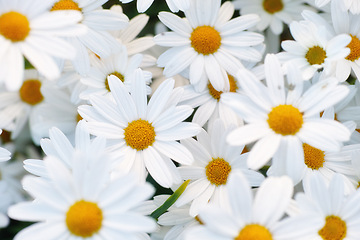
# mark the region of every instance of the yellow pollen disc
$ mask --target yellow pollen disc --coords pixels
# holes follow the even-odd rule
[[[319,230],[318,234],[325,240],[341,240],[345,238],[347,229],[346,224],[342,219],[336,216],[332,215],[326,217],[326,222],[323,228]]]
[[[360,133],[360,129],[355,129],[356,131]]]
[[[323,167],[324,162],[325,162],[324,158],[325,156],[324,151],[321,150],[313,147],[305,143],[303,143],[303,147],[305,163],[306,164],[308,168],[310,168],[314,170],[318,170],[319,168]]]
[[[96,203],[90,202],[84,200],[80,200],[72,205],[69,209],[66,214],[66,224],[69,231],[74,235],[85,238],[86,237],[90,237],[101,229],[103,217],[102,211]]]
[[[76,10],[81,11],[77,3],[71,0],[61,0],[57,2],[53,5],[51,11],[60,10]]]
[[[125,140],[128,146],[129,146],[139,151],[147,148],[153,144],[154,143],[156,134],[155,133],[154,128],[151,123],[145,120],[140,119],[136,120],[135,120],[128,124],[128,125],[124,130]]]
[[[214,88],[210,82],[209,82],[207,86],[209,91],[209,93],[212,97],[218,101],[220,100],[220,97],[223,92],[222,91],[218,91]],[[236,91],[238,88],[235,80],[233,76],[229,75],[228,75],[230,87],[230,91],[228,92],[236,92]]]
[[[270,113],[268,114],[268,118],[267,122],[268,122],[270,128],[275,132],[282,135],[294,135],[301,129],[303,122],[303,116],[301,112],[296,108],[291,105],[280,105],[275,107],[274,107]]]
[[[205,169],[206,169],[206,174],[207,178],[212,184],[219,185],[226,184],[228,177],[229,174],[231,170],[231,167],[228,162],[221,158],[216,158],[209,162]]]
[[[24,81],[19,91],[20,97],[22,101],[31,105],[35,105],[41,102],[44,98],[40,90],[41,88],[41,82],[38,80],[34,79],[31,79]]]
[[[323,63],[327,56],[326,57],[326,52],[322,47],[318,46],[313,46],[315,47],[310,48],[306,54],[305,57],[306,58],[310,65],[318,64],[319,65]]]
[[[191,46],[195,49],[195,51],[201,54],[206,55],[212,54],[216,52],[219,48],[221,44],[221,37],[219,32],[214,28],[210,26],[204,25],[205,26],[200,26],[194,29],[190,37],[191,42]]]
[[[273,240],[272,235],[269,231],[268,229],[261,225],[255,224],[251,224],[247,225],[241,230],[239,234],[235,239],[236,240]]]
[[[204,224],[198,216],[199,215],[195,216],[195,220],[201,225],[205,225]]]
[[[109,74],[108,76],[113,75],[120,79],[123,83],[125,79],[125,78],[122,74],[116,71],[114,72]],[[106,77],[105,82],[105,87],[110,93],[109,82],[108,84],[108,80]]]
[[[13,42],[23,41],[28,35],[30,31],[30,24],[27,18],[27,17],[20,13],[14,11],[10,11],[0,16],[0,34],[2,35]]]
[[[271,14],[273,14],[282,10],[284,6],[282,0],[264,0],[263,3],[263,7],[265,11]]]
[[[360,187],[360,182],[359,180],[357,187],[358,190]]]
[[[79,113],[78,113],[76,117],[76,121],[78,122],[82,120],[83,119]]]
[[[360,41],[358,37],[350,34],[351,38],[352,38],[351,42],[346,46],[349,48],[350,48],[350,54],[345,58],[350,61],[354,61],[360,58]]]

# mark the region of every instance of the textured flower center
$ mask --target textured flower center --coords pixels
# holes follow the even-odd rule
[[[220,100],[220,97],[223,92],[222,91],[218,91],[214,88],[210,82],[209,82],[207,86],[209,91],[209,93],[212,97],[218,101]],[[228,75],[230,87],[230,91],[228,92],[236,92],[236,91],[238,88],[235,80],[233,76]]]
[[[360,133],[360,129],[355,129],[356,131]]]
[[[2,35],[13,42],[23,41],[28,35],[30,31],[30,24],[27,18],[27,17],[20,13],[14,11],[10,11],[0,16],[0,34]]]
[[[296,108],[291,105],[281,105],[274,107],[270,113],[268,114],[268,118],[267,122],[268,122],[270,128],[275,132],[282,135],[294,135],[299,131],[302,126],[303,122],[303,116],[301,112]]]
[[[154,128],[151,123],[145,120],[140,119],[136,120],[135,120],[128,124],[128,125],[124,130],[125,140],[128,146],[129,146],[139,151],[147,148],[153,144],[154,143],[156,134],[155,133]]]
[[[273,14],[282,10],[284,6],[282,0],[264,0],[263,3],[263,7],[265,11],[271,14]]]
[[[323,167],[324,162],[325,162],[324,158],[325,156],[324,151],[321,150],[313,147],[305,143],[303,143],[303,147],[305,163],[306,164],[308,168],[310,168],[314,170],[318,170],[319,168]]]
[[[342,219],[336,216],[332,215],[326,217],[326,222],[323,228],[318,231],[319,235],[325,240],[341,240],[345,238],[347,229],[346,224]]]
[[[206,55],[212,54],[216,52],[219,48],[221,44],[221,38],[220,34],[217,30],[210,26],[204,25],[205,26],[200,26],[194,29],[190,37],[191,42],[191,46],[195,49],[195,51],[201,54]]]
[[[69,231],[74,235],[81,237],[90,237],[94,234],[99,231],[102,225],[103,215],[101,210],[96,203],[90,202],[84,200],[80,200],[71,206],[66,214],[66,224]]]
[[[226,184],[228,177],[229,174],[231,170],[231,167],[228,162],[221,158],[216,158],[209,162],[207,166],[206,167],[206,175],[208,179],[212,184],[219,185]]]
[[[61,0],[57,2],[53,5],[51,11],[60,10],[76,10],[81,11],[77,3],[71,0]]]
[[[84,118],[78,113],[77,112],[76,118],[76,122],[78,122],[82,120]]]
[[[251,224],[247,225],[241,230],[239,234],[235,239],[236,240],[273,240],[272,235],[269,231],[268,229],[261,225],[255,224]]]
[[[204,224],[201,220],[198,215],[193,218],[201,225],[205,225]]]
[[[112,73],[111,73],[107,76],[108,78],[108,76],[113,75],[120,79],[123,83],[125,79],[125,78],[122,74],[116,71]],[[105,87],[110,93],[110,89],[109,85],[108,80],[106,77],[105,81]]]
[[[35,105],[41,102],[44,98],[40,90],[41,86],[41,82],[38,80],[34,79],[31,79],[24,81],[19,91],[20,97],[22,101],[31,105]]]
[[[346,58],[347,60],[354,61],[358,59],[359,59],[360,55],[360,41],[358,37],[350,34],[351,38],[352,38],[351,42],[346,46],[349,48],[350,48],[350,53]]]
[[[306,58],[310,65],[318,64],[319,65],[323,63],[327,56],[326,57],[326,52],[322,47],[318,46],[313,46],[315,47],[310,48],[306,54],[305,57]]]

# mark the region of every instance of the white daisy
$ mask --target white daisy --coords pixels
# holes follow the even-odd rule
[[[129,21],[126,15],[118,12],[112,11],[108,9],[102,9],[102,5],[109,0],[98,1],[90,0],[51,0],[52,4],[49,11],[68,10],[76,11],[82,14],[83,19],[80,24],[87,30],[86,34],[80,36],[66,39],[77,49],[77,52],[75,58],[72,62],[76,70],[82,75],[86,75],[90,67],[89,54],[88,49],[102,58],[105,58],[121,50],[121,46],[109,32],[111,30],[117,30],[125,28]]]
[[[278,53],[279,58],[284,62],[292,62],[301,68],[303,78],[306,80],[310,79],[316,71],[321,70],[325,71],[326,74],[330,74],[332,70],[332,63],[340,59],[343,59],[350,54],[350,49],[346,47],[351,42],[351,37],[347,34],[340,34],[332,38],[327,29],[323,26],[317,26],[313,23],[309,21],[304,21],[298,22],[294,21],[290,25],[291,34],[295,40],[287,40],[282,42],[281,45],[285,52]]]
[[[199,126],[193,123],[183,122],[192,113],[193,109],[189,106],[177,106],[180,97],[181,91],[177,90],[173,90],[174,81],[170,79],[162,84],[152,96],[148,104],[147,101],[145,83],[142,71],[140,69],[135,72],[135,80],[132,82],[130,94],[123,83],[114,76],[109,76],[108,79],[111,92],[115,101],[110,101],[105,97],[94,95],[90,97],[90,102],[92,106],[79,106],[79,114],[87,121],[91,133],[97,136],[102,136],[113,141],[109,141],[112,150],[119,151],[124,155],[120,162],[119,169],[126,171],[135,171],[141,180],[145,180],[146,174],[145,167],[152,177],[163,187],[169,187],[181,181],[180,175],[171,158],[177,162],[184,164],[190,164],[193,160],[191,153],[183,146],[176,141],[196,135],[200,130]]]
[[[48,157],[44,159],[46,169],[49,174],[50,181],[37,177],[29,176],[23,179],[24,189],[36,199],[11,206],[8,212],[10,217],[18,220],[38,222],[24,229],[17,234],[15,239],[100,239],[143,239],[138,235],[143,235],[154,230],[156,225],[153,219],[138,213],[134,209],[153,194],[154,190],[150,184],[138,184],[133,176],[125,176],[110,181],[109,171],[110,167],[108,160],[99,154],[97,159],[90,166],[87,161],[86,155],[76,154],[72,157],[73,167],[71,172],[60,160],[54,157]]]
[[[212,206],[205,208],[200,212],[199,217],[204,224],[190,229],[184,239],[233,240],[231,239],[241,240],[245,239],[268,240],[296,240],[305,239],[311,232],[323,223],[318,218],[313,219],[310,214],[305,214],[297,218],[289,218],[280,220],[284,215],[286,209],[290,201],[293,192],[292,181],[286,176],[280,178],[270,177],[264,180],[257,192],[255,199],[246,178],[239,173],[235,173],[229,180],[228,192],[229,206],[229,211]]]
[[[246,163],[247,154],[242,154],[245,146],[231,146],[226,143],[226,137],[235,127],[234,125],[226,127],[221,120],[217,120],[209,128],[209,133],[202,131],[197,136],[197,141],[192,138],[181,140],[181,143],[190,150],[194,157],[194,163],[190,166],[180,166],[179,169],[184,180],[192,180],[177,201],[175,206],[181,206],[192,201],[189,214],[195,218],[201,208],[209,202],[224,208],[228,203],[226,197],[226,193],[228,189],[227,182],[228,178],[237,171],[241,171],[247,178],[251,186],[259,186],[265,177],[262,174],[248,169]]]
[[[189,8],[191,0],[166,0],[166,2],[168,6],[172,12],[178,12],[179,10],[183,11]],[[155,0],[137,0],[137,11],[141,13],[145,12],[151,6],[154,1]],[[128,3],[134,1],[132,0],[119,0],[123,3]]]
[[[51,1],[35,0],[30,3],[26,0],[13,1],[1,0],[0,5],[0,72],[2,73],[0,77],[1,82],[4,82],[8,90],[18,90],[22,84],[24,72],[24,57],[43,75],[49,79],[54,79],[60,76],[60,71],[53,57],[68,59],[74,58],[76,53],[76,49],[60,37],[80,35],[84,33],[83,28],[77,24],[82,18],[81,14],[74,11],[50,13],[46,10],[51,6]]]
[[[227,104],[242,117],[247,124],[235,130],[229,134],[227,139],[229,144],[241,146],[258,140],[252,148],[247,161],[250,168],[259,169],[280,149],[287,149],[282,153],[282,163],[286,168],[286,172],[297,183],[304,176],[305,166],[302,144],[306,143],[319,149],[333,151],[340,150],[342,143],[350,139],[350,131],[340,123],[333,120],[314,117],[326,108],[335,104],[345,97],[349,91],[346,86],[338,85],[337,79],[331,78],[325,79],[312,86],[303,93],[303,82],[298,69],[293,65],[288,65],[287,78],[289,89],[285,88],[283,72],[275,55],[268,55],[265,59],[265,71],[267,87],[254,76],[251,72],[244,70],[239,71],[238,79],[246,95],[246,97],[237,93],[225,93],[220,100]]]
[[[301,19],[301,12],[306,9],[309,9],[304,0],[255,0],[251,1],[243,0],[236,0],[233,2],[236,9],[239,9],[242,15],[247,14],[255,14],[259,15],[261,20],[257,23],[256,27],[258,31],[263,31],[269,27],[274,34],[278,35],[282,33],[284,24],[290,24],[292,21]]]
[[[239,68],[243,68],[241,61],[259,62],[263,55],[254,47],[262,43],[264,38],[261,34],[248,31],[244,31],[253,26],[260,20],[257,15],[251,14],[238,17],[230,20],[234,12],[234,8],[231,2],[225,2],[220,8],[221,0],[194,0],[190,2],[190,8],[184,12],[186,18],[181,18],[173,14],[166,12],[159,12],[159,20],[174,32],[167,32],[159,34],[154,38],[156,44],[163,46],[172,47],[158,58],[158,65],[164,68],[164,75],[169,77],[180,73],[185,70],[189,70],[189,77],[190,83],[197,86],[197,91],[203,90],[209,80],[216,90],[221,91],[224,89],[229,89],[229,84],[226,72],[234,76]]]

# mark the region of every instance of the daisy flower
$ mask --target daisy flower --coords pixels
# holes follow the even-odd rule
[[[294,21],[290,25],[291,34],[295,40],[287,40],[282,42],[281,45],[285,52],[278,53],[279,58],[284,62],[292,62],[301,68],[303,78],[306,80],[310,79],[316,71],[321,70],[325,71],[325,73],[329,75],[332,70],[332,63],[340,59],[343,59],[350,54],[350,49],[346,47],[351,41],[351,37],[347,34],[340,34],[334,37],[330,38],[330,34],[324,26],[317,26],[313,23],[309,21],[302,21],[298,22]]]
[[[89,50],[102,58],[105,58],[121,50],[121,46],[109,32],[111,30],[117,30],[125,28],[129,22],[128,18],[125,14],[108,10],[110,9],[102,9],[102,5],[109,0],[96,1],[92,0],[51,0],[52,4],[49,9],[52,12],[60,10],[70,11],[70,10],[79,12],[84,19],[80,23],[82,27],[86,29],[86,34],[79,36],[66,39],[77,49],[77,52],[75,58],[72,62],[76,70],[82,75],[86,75],[90,67],[89,54]]]
[[[24,229],[17,234],[14,239],[18,240],[27,239],[143,239],[138,235],[143,235],[154,230],[156,225],[153,219],[138,213],[134,209],[151,196],[155,189],[148,183],[137,183],[134,177],[127,175],[113,180],[109,180],[109,163],[103,155],[99,154],[96,160],[89,166],[86,155],[76,153],[72,158],[73,166],[72,171],[67,168],[63,162],[54,157],[48,157],[44,159],[46,169],[49,174],[50,182],[39,177],[29,176],[23,179],[23,185],[25,190],[34,197],[34,201],[20,203],[10,207],[8,213],[11,218],[26,221],[38,222]]]
[[[199,217],[204,224],[193,228],[189,230],[185,238],[187,240],[193,239],[226,240],[258,239],[265,240],[295,240],[305,239],[311,232],[323,223],[317,218],[313,219],[310,214],[305,214],[297,218],[280,219],[284,216],[285,211],[289,204],[293,191],[292,180],[285,176],[279,178],[269,177],[264,180],[257,192],[254,198],[249,184],[244,176],[238,172],[230,177],[228,189],[229,211],[211,205],[205,208],[200,212]]]
[[[221,120],[217,120],[209,129],[209,134],[203,130],[197,137],[197,141],[192,138],[181,140],[181,143],[190,150],[194,157],[194,163],[190,166],[180,166],[179,169],[184,180],[192,179],[183,193],[176,202],[176,206],[181,206],[191,201],[191,206],[189,212],[191,216],[195,217],[201,208],[209,202],[223,207],[227,206],[226,193],[228,189],[227,180],[234,172],[241,171],[247,178],[251,186],[259,186],[264,179],[263,175],[247,168],[246,161],[247,153],[243,154],[244,146],[231,146],[226,143],[226,137],[230,131],[234,129],[235,125],[226,127]]]
[[[221,91],[230,87],[226,72],[234,76],[239,69],[244,67],[241,61],[259,62],[263,55],[254,47],[262,43],[265,39],[261,34],[248,31],[244,31],[256,24],[260,19],[257,15],[251,14],[238,17],[230,20],[234,12],[234,8],[231,2],[225,2],[220,8],[221,0],[194,0],[190,2],[190,8],[184,12],[186,18],[181,18],[172,13],[164,12],[159,13],[159,20],[174,32],[167,32],[156,35],[154,39],[156,44],[162,46],[171,47],[158,58],[158,65],[164,68],[164,74],[168,77],[178,74],[185,70],[189,70],[189,79],[191,84],[198,85],[197,91],[203,90],[209,80],[216,90]]]
[[[82,20],[82,15],[74,11],[70,11],[66,12],[62,11],[50,13],[46,10],[51,6],[51,1],[35,0],[30,3],[26,0],[13,1],[1,0],[0,5],[0,72],[1,72],[0,81],[3,82],[8,90],[18,90],[21,86],[24,75],[24,57],[43,75],[49,79],[54,79],[60,76],[60,71],[54,59],[55,58],[71,59],[75,57],[76,49],[60,37],[79,35],[84,33],[83,28],[76,23]]]
[[[271,31],[275,34],[278,35],[282,33],[284,24],[290,24],[292,21],[301,19],[301,12],[306,9],[309,9],[309,7],[305,5],[305,0],[255,0],[251,1],[243,0],[236,0],[232,3],[234,3],[235,8],[240,10],[241,15],[250,14],[255,14],[259,15],[261,20],[256,25],[257,30],[262,31],[270,27]]]
[[[298,208],[298,213],[312,213],[315,218],[320,218],[324,221],[323,225],[313,231],[311,235],[309,235],[307,239],[341,240],[357,240],[360,233],[360,208],[358,204],[360,200],[360,192],[358,191],[346,196],[344,193],[344,188],[343,177],[337,174],[338,175],[333,176],[329,185],[326,184],[323,178],[317,175],[313,175],[304,185],[304,193],[299,193],[295,196],[296,204]],[[288,213],[292,215],[297,214],[297,213]]]
[[[336,104],[350,92],[346,86],[338,85],[338,81],[333,78],[328,78],[318,82],[303,93],[303,84],[298,69],[293,65],[288,65],[287,72],[287,81],[290,89],[285,88],[283,72],[279,62],[275,55],[267,55],[265,59],[265,72],[267,87],[250,72],[245,70],[240,70],[237,78],[247,96],[236,93],[227,93],[222,96],[222,100],[241,116],[247,124],[232,131],[227,138],[228,144],[241,146],[258,140],[252,148],[247,160],[249,168],[258,169],[265,165],[272,156],[281,149],[287,150],[282,153],[282,163],[288,175],[297,182],[302,178],[306,167],[303,153],[302,144],[306,143],[319,149],[333,151],[340,150],[342,143],[350,139],[350,131],[340,123],[334,120],[314,117],[326,108]]]
[[[135,71],[135,80],[132,82],[130,94],[124,84],[114,76],[109,76],[108,79],[111,92],[115,101],[109,101],[106,97],[94,95],[90,97],[90,102],[92,106],[79,106],[79,114],[88,122],[90,133],[98,136],[102,136],[110,140],[111,150],[120,152],[124,155],[120,162],[119,169],[136,172],[140,180],[145,180],[147,169],[151,176],[163,187],[170,187],[176,183],[180,183],[181,179],[180,175],[175,165],[171,160],[184,164],[191,164],[193,158],[190,152],[176,140],[178,140],[194,136],[200,131],[200,127],[194,123],[182,122],[192,113],[193,109],[189,106],[177,106],[181,91],[177,90],[173,90],[174,80],[170,79],[163,83],[152,96],[148,104],[147,101],[146,87],[142,71],[140,69]]]
[[[166,0],[166,2],[169,8],[172,12],[178,12],[179,10],[183,11],[189,8],[191,0]],[[145,12],[151,6],[154,1],[155,0],[137,0],[137,11],[141,13]],[[134,1],[132,0],[119,0],[123,3],[128,3]]]

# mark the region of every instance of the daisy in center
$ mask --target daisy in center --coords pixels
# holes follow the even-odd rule
[[[134,81],[132,83],[130,93],[123,82],[114,75],[108,77],[109,85],[114,101],[109,101],[109,98],[105,96],[91,96],[90,99],[91,106],[79,106],[79,114],[88,122],[90,133],[107,138],[109,143],[109,150],[118,155],[120,160],[117,169],[127,172],[131,171],[136,173],[141,181],[145,180],[148,171],[157,183],[164,187],[170,187],[176,183],[180,183],[181,179],[180,175],[175,165],[171,159],[179,163],[187,165],[191,164],[193,160],[191,153],[182,145],[176,141],[194,136],[200,131],[200,127],[194,123],[182,122],[190,116],[193,110],[190,106],[176,106],[182,93],[182,89],[174,89],[174,80],[170,79],[161,84],[147,104],[147,98],[146,85],[144,79],[143,73],[140,69],[135,71]]]

